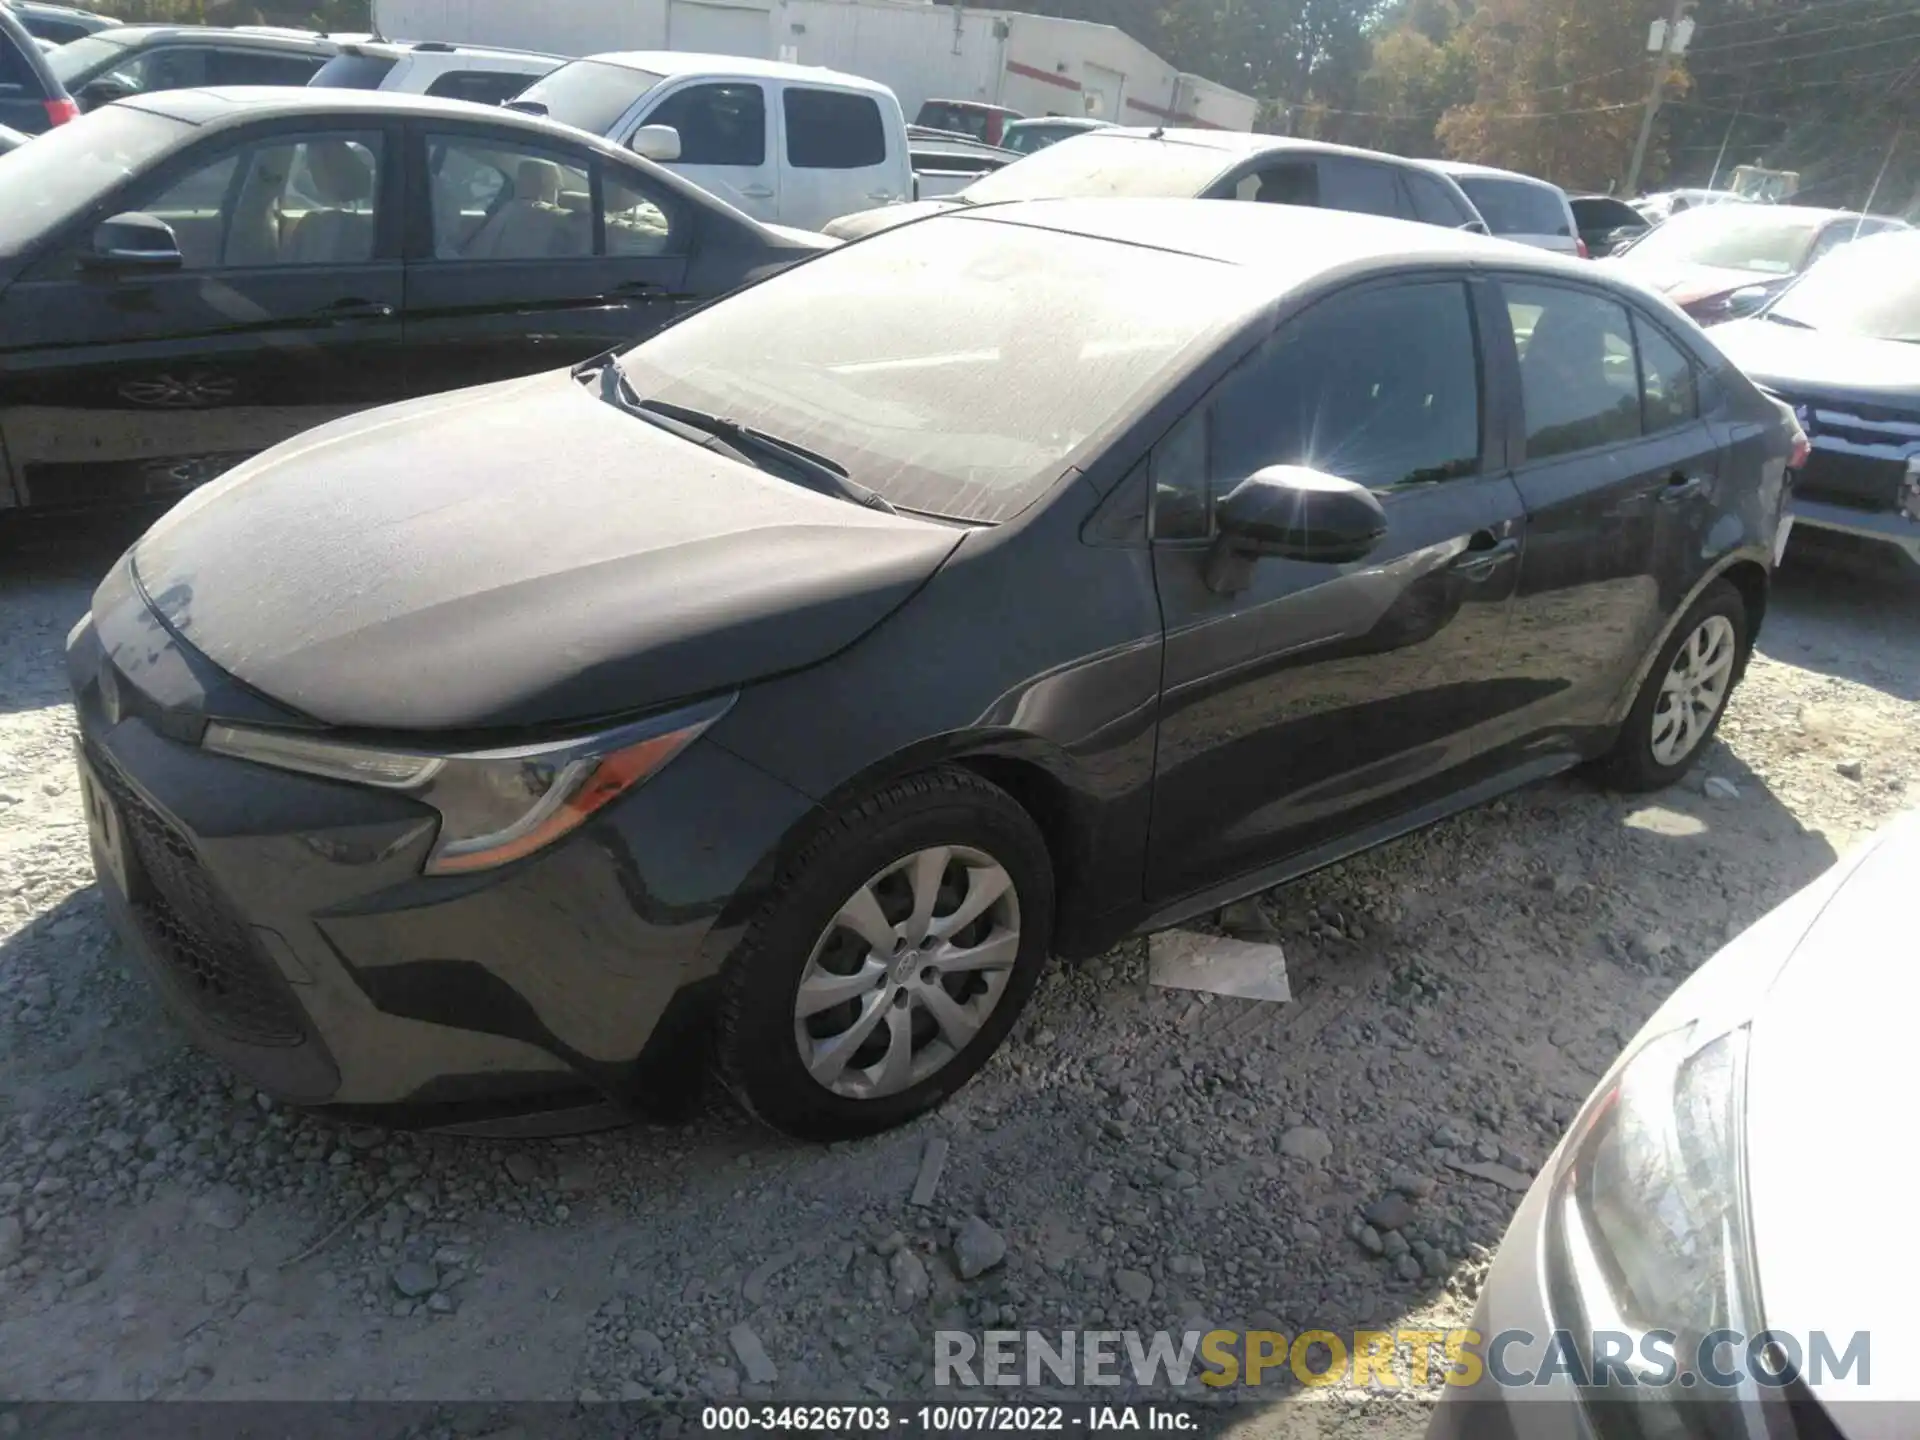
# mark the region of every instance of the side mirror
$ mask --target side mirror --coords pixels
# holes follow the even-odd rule
[[[151,215],[130,211],[104,221],[95,229],[90,249],[82,254],[82,264],[91,269],[119,272],[177,270],[183,266],[184,260],[171,226]]]
[[[84,86],[75,99],[81,109],[90,110],[111,104],[134,94],[132,89],[110,78],[100,78]]]
[[[1208,562],[1207,585],[1217,593],[1231,593],[1247,586],[1252,564],[1262,558],[1279,558],[1334,566],[1361,560],[1376,547],[1387,531],[1387,516],[1378,498],[1365,486],[1328,474],[1298,466],[1274,466],[1261,470],[1239,484],[1217,507],[1218,538]]]
[[[635,132],[629,143],[629,148],[644,158],[661,163],[669,163],[679,159],[681,152],[681,136],[675,127],[663,125],[644,125]]]
[[[1763,285],[1753,285],[1734,291],[1728,298],[1728,314],[1733,317],[1750,316],[1765,306],[1774,293],[1771,287]]]

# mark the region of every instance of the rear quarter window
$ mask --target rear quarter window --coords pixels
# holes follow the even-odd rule
[[[1556,189],[1517,180],[1464,176],[1457,180],[1495,235],[1568,235],[1570,230],[1564,199]]]
[[[887,157],[886,131],[879,105],[870,96],[796,87],[785,90],[783,99],[788,163],[796,168],[857,169],[883,165]]]
[[[393,58],[373,55],[340,54],[332,58],[316,72],[308,85],[314,88],[378,89],[397,63]]]

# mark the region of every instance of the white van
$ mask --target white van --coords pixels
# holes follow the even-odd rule
[[[904,115],[892,90],[875,82],[821,68],[717,55],[649,51],[598,55],[567,62],[527,88],[507,105],[614,140],[678,172],[760,220],[814,230],[840,215],[913,198],[913,174]]]

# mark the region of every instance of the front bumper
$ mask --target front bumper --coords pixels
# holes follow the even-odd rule
[[[274,770],[205,752],[112,662],[89,620],[68,641],[96,869],[123,934],[193,1038],[235,1070],[286,1101],[402,1124],[471,1125],[592,1106],[672,1111],[691,1085],[703,996],[745,918],[764,893],[779,846],[812,809],[807,799],[709,741],[697,742],[651,780],[559,844],[519,863],[473,876],[425,878],[420,871],[438,824],[434,811],[404,796]],[[182,649],[162,631],[145,643]],[[163,673],[146,654],[140,673]]]
[[[1894,510],[1869,511],[1795,494],[1789,507],[1796,525],[1842,534],[1858,539],[1894,546],[1914,563],[1920,563],[1920,523]]]

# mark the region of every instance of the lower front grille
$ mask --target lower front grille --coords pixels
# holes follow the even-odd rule
[[[296,1046],[306,1038],[301,1012],[272,963],[256,944],[249,925],[222,896],[186,836],[143,799],[109,757],[91,744],[87,751],[96,774],[112,794],[132,856],[146,879],[129,901],[145,936],[183,993],[212,1027],[233,1039],[252,1045]]]
[[[1795,494],[1865,510],[1890,510],[1899,508],[1906,471],[1906,460],[1858,455],[1819,447],[1817,442],[1795,488]]]

